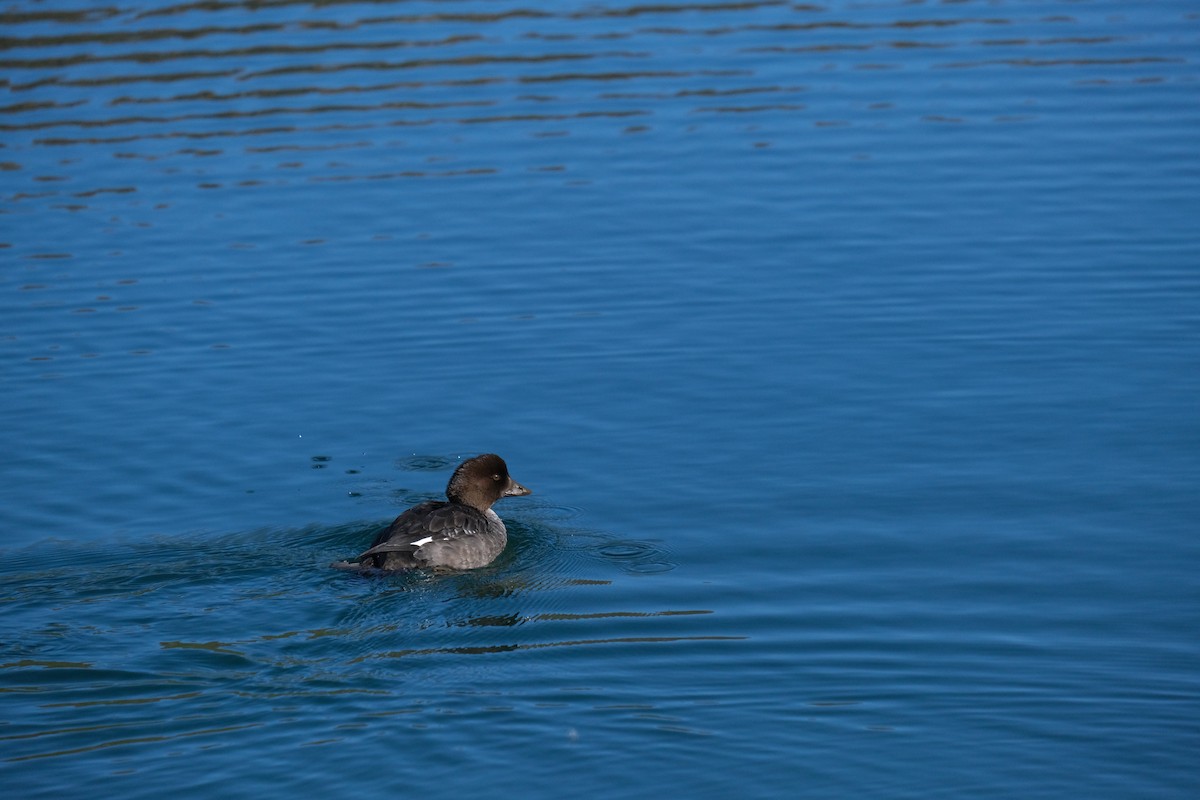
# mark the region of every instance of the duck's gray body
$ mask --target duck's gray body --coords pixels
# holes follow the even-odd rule
[[[448,501],[429,501],[410,508],[394,520],[358,558],[358,563],[339,562],[334,567],[354,569],[404,570],[417,568],[474,569],[490,564],[504,549],[507,543],[506,527],[490,506],[503,497],[528,495],[532,493],[509,476],[505,462],[498,455],[486,454],[464,461],[454,473],[447,488]]]
[[[359,556],[360,563],[387,570],[398,570],[428,567],[440,567],[454,569],[472,569],[487,565],[503,551],[507,543],[507,531],[502,521],[491,509],[481,512],[475,508],[458,503],[430,501],[409,509],[378,535],[370,548]]]

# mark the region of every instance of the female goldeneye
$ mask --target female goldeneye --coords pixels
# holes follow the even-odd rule
[[[506,527],[490,506],[503,497],[528,495],[532,492],[512,479],[502,458],[494,454],[484,454],[464,461],[453,473],[446,490],[448,502],[428,501],[411,508],[395,519],[388,528],[378,535],[370,548],[358,556],[358,565],[344,564],[350,568],[374,568],[388,570],[427,568],[471,569],[486,566],[502,552],[507,542]]]

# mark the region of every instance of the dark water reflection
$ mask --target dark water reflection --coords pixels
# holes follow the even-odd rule
[[[1090,35],[1108,28],[1084,14],[1043,17],[1035,25],[1061,34],[1030,37],[1027,16],[977,16],[976,4],[904,5],[843,8],[768,2],[449,12],[445,3],[429,4],[427,12],[358,17],[394,3],[183,4],[141,13],[137,9],[63,13],[11,12],[4,16],[7,34],[0,42],[11,102],[2,108],[0,130],[40,147],[128,144],[163,139],[229,140],[247,136],[310,136],[306,116],[336,117],[338,129],[383,133],[387,128],[647,116],[662,120],[703,111],[744,111],[750,108],[695,106],[688,98],[745,93],[796,96],[806,87],[782,87],[762,80],[781,73],[828,84],[831,71],[930,70],[1004,66],[1099,70],[1149,66],[1168,71],[1136,78],[1170,80],[1172,67],[1187,63],[1182,50],[1164,55],[1164,43],[1136,35]],[[821,115],[821,109],[786,101],[752,109]],[[996,51],[1020,52],[1029,48],[1053,48],[1055,57],[997,57]],[[613,84],[654,86],[650,95],[595,91]],[[693,41],[703,55],[684,61],[679,57],[680,39]],[[1066,75],[1066,80],[1120,80],[1118,75]],[[879,32],[903,32],[905,39],[874,39]],[[255,12],[246,24],[212,24],[238,21],[247,8]],[[612,107],[635,97],[656,103]],[[158,27],[165,16],[179,21],[178,27]],[[272,127],[243,127],[262,118]],[[422,4],[402,3],[401,9],[417,11]],[[611,42],[637,49],[606,49]],[[530,95],[532,88],[555,94]]]

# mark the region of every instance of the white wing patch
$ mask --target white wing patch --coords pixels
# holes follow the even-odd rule
[[[428,536],[422,539],[409,543],[413,546],[420,547],[434,540],[432,536]]]

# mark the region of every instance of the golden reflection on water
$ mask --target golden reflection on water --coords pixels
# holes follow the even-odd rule
[[[40,667],[46,669],[86,669],[92,667],[92,662],[82,662],[60,661],[29,659],[22,659],[17,661],[0,664],[0,669]]]
[[[34,694],[42,721],[36,728],[27,721],[0,735],[0,741],[13,743],[3,760],[9,763],[68,757],[120,748],[143,753],[146,746],[206,737],[221,737],[241,730],[278,724],[277,719],[237,719],[246,700],[273,702],[339,696],[399,698],[388,663],[423,656],[482,656],[561,648],[740,642],[748,636],[666,631],[629,636],[626,628],[607,625],[600,636],[495,640],[498,633],[510,638],[525,624],[603,624],[614,621],[699,618],[713,615],[712,609],[689,609],[478,613],[519,594],[510,584],[412,576],[410,581],[354,584],[365,593],[343,598],[357,624],[266,632],[237,639],[162,639],[157,646],[170,660],[157,667],[143,657],[129,665],[23,657],[0,665],[10,683],[2,691]],[[457,689],[400,707],[355,701],[350,717],[309,722],[317,732],[369,727],[373,719],[410,715],[413,727],[427,728],[437,716],[455,713],[455,697],[477,697],[478,691]],[[679,734],[709,735],[677,713],[666,713],[649,704],[592,703],[595,710],[639,719]],[[117,615],[126,612],[133,597],[124,590],[124,576],[99,568],[97,574],[77,579],[98,586],[96,596],[75,602],[106,602]],[[233,587],[227,598],[207,598],[217,608],[246,598],[314,603],[309,593]],[[185,623],[191,608],[186,598],[176,605],[155,603],[156,624],[168,630]],[[536,583],[538,588],[593,588],[613,585],[610,579],[565,577]],[[426,591],[445,601],[465,602],[465,614],[414,620],[413,615],[433,613]],[[521,713],[519,706],[496,701],[485,710],[495,713]],[[59,637],[92,637],[99,632],[62,629]],[[623,542],[612,545],[633,557],[634,543]],[[77,713],[89,709],[91,724],[79,724]],[[335,735],[311,740],[312,744],[339,741]],[[129,633],[117,627],[105,635],[124,637]],[[151,592],[164,586],[156,582],[139,588]],[[226,556],[237,561],[244,554],[236,549]],[[521,701],[547,707],[547,700]],[[406,642],[424,646],[395,647]]]
[[[749,638],[744,636],[712,635],[694,636],[620,637],[528,643],[514,643],[485,645],[406,649],[375,653],[354,658],[352,663],[380,659],[394,659],[419,656],[450,654],[467,655],[482,655],[563,647],[590,646],[612,644],[653,644],[710,641],[740,641]]]
[[[204,736],[212,736],[259,727],[266,723],[257,722],[237,725],[200,729],[171,735],[155,735],[109,740],[86,746],[19,756],[6,759],[9,763],[47,758],[69,756],[117,747],[165,742]],[[91,730],[107,730],[125,726],[102,726]],[[49,731],[46,733],[59,733],[76,732],[72,731]]]

